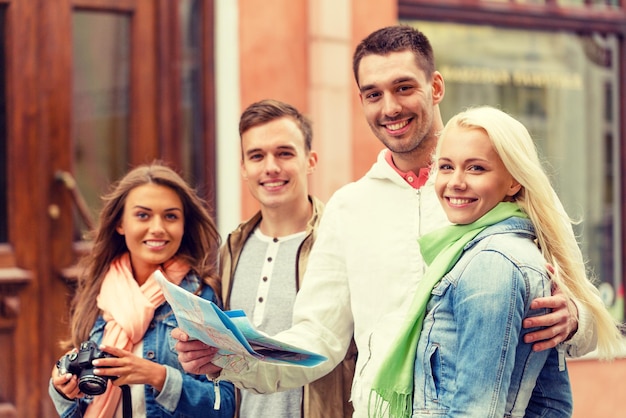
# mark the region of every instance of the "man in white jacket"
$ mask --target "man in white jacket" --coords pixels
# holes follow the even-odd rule
[[[431,155],[443,124],[439,108],[445,89],[443,77],[435,68],[432,49],[427,38],[420,32],[408,26],[393,26],[374,31],[358,45],[354,55],[353,68],[365,116],[373,132],[386,147],[365,177],[338,190],[328,202],[318,232],[318,238],[311,252],[303,286],[296,298],[292,328],[279,334],[276,338],[328,357],[328,361],[314,368],[283,366],[255,361],[245,361],[243,367],[231,368],[228,362],[214,356],[216,350],[197,341],[187,341],[187,335],[177,329],[171,334],[179,340],[176,347],[185,370],[231,381],[240,387],[262,393],[278,391],[300,386],[328,373],[343,359],[353,334],[359,351],[351,394],[356,417],[366,417],[372,380],[403,320],[425,268],[417,242],[419,236],[448,223],[433,189],[433,180],[428,178]],[[578,356],[594,350],[596,341],[594,324],[586,311],[558,292],[551,297],[536,299],[534,305],[553,309],[549,315],[525,319],[524,327],[547,327],[528,335],[536,350],[549,349],[563,342],[569,355]]]

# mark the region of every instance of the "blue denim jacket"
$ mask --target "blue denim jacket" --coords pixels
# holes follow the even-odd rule
[[[511,218],[486,229],[467,245],[460,259],[453,268],[433,289],[416,352],[413,417],[470,417],[474,418],[509,417],[570,417],[572,410],[572,399],[567,371],[559,371],[557,349],[532,352],[532,344],[523,343],[523,335],[534,330],[521,328],[524,317],[544,314],[546,310],[530,310],[530,303],[534,298],[551,295],[551,284],[545,268],[546,262],[534,241],[535,237],[533,226],[528,219]]]
[[[174,347],[176,340],[171,337],[170,332],[177,327],[177,322],[169,304],[165,302],[155,310],[154,317],[144,336],[143,343],[143,357],[166,366],[166,378],[163,389],[160,393],[150,386],[145,384],[146,417],[207,417],[232,418],[235,410],[234,388],[231,382],[221,381],[217,387],[203,375],[186,374],[180,364]],[[55,389],[50,380],[49,393],[61,418],[72,417],[80,417],[90,401],[88,398],[70,401],[61,396]],[[100,315],[90,333],[90,339],[100,344],[106,323]],[[199,278],[190,272],[179,285],[192,293],[199,287]],[[209,286],[204,286],[200,296],[217,303],[215,294]],[[216,387],[220,394],[220,410],[214,410]]]

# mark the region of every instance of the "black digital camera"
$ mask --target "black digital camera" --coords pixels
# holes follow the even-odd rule
[[[116,357],[108,353],[101,351],[93,341],[86,341],[81,343],[78,351],[69,353],[60,358],[57,362],[57,367],[60,374],[71,373],[78,376],[78,386],[81,392],[87,395],[99,395],[105,392],[108,380],[113,380],[117,378],[112,376],[100,376],[94,375],[92,361],[96,359]]]

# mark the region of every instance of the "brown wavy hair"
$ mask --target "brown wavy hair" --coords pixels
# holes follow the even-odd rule
[[[116,231],[116,227],[120,224],[128,194],[137,187],[151,183],[169,188],[176,192],[182,202],[185,220],[183,237],[176,255],[190,265],[192,270],[201,278],[202,284],[197,293],[201,291],[204,285],[210,286],[218,298],[221,293],[221,284],[217,270],[217,259],[220,242],[220,237],[214,221],[210,214],[207,202],[198,196],[195,190],[175,171],[160,161],[156,161],[149,164],[138,166],[130,171],[122,178],[111,186],[111,190],[102,198],[104,204],[99,216],[98,225],[93,232],[93,246],[89,254],[81,260],[81,273],[78,280],[76,292],[71,304],[70,313],[70,326],[71,334],[70,341],[64,341],[61,345],[65,348],[78,347],[81,342],[87,339],[95,321],[100,313],[96,306],[96,300],[103,280],[113,260],[128,251],[124,237]]]

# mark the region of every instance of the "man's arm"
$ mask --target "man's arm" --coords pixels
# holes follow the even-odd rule
[[[310,255],[302,287],[297,294],[293,310],[293,324],[291,328],[272,337],[279,340],[327,357],[327,361],[312,367],[296,367],[289,365],[266,362],[242,356],[223,356],[210,351],[208,346],[194,341],[189,341],[182,345],[180,331],[171,335],[178,340],[176,347],[179,351],[179,360],[187,372],[213,375],[219,371],[219,378],[230,381],[238,387],[258,393],[270,393],[299,387],[318,379],[327,374],[344,359],[353,336],[353,323],[350,308],[350,293],[345,265],[342,258],[336,256],[341,253],[342,240],[337,225],[339,221],[336,207],[333,215],[332,198],[327,205],[326,210],[318,229],[318,235]],[[216,365],[223,367],[221,371]]]
[[[578,329],[578,310],[573,301],[569,299],[557,288],[554,288],[552,296],[539,298],[534,299],[531,303],[531,309],[549,308],[551,312],[544,315],[524,319],[523,324],[523,328],[546,327],[540,330],[525,335],[524,340],[527,343],[533,343],[533,351],[540,351],[552,348],[569,339],[575,334]]]
[[[548,308],[553,311],[543,316],[525,319],[523,323],[524,328],[539,326],[548,328],[526,334],[524,341],[528,343],[533,343],[533,351],[540,351],[555,347],[560,343],[564,343],[567,354],[571,357],[578,357],[586,354],[596,349],[597,343],[597,327],[590,311],[583,305],[565,295],[557,288],[553,286],[551,297],[538,298],[531,303],[532,308]],[[584,265],[580,248],[577,247],[576,240],[571,223],[567,221],[568,229],[571,234],[570,242],[580,261]],[[587,279],[588,291],[599,295],[598,289]],[[565,213],[562,203],[555,194],[555,204]],[[547,268],[550,275],[558,274],[552,265],[547,264]]]
[[[527,334],[523,340],[527,343],[534,343],[533,351],[541,351],[555,347],[561,343],[565,343],[567,354],[571,357],[578,357],[595,350],[597,343],[597,332],[595,323],[590,313],[586,307],[567,297],[558,287],[554,286],[550,297],[537,298],[531,302],[531,309],[547,308],[552,310],[546,315],[523,319],[523,328],[540,327],[546,328]],[[588,288],[590,292],[598,293],[597,289],[592,283],[588,282]],[[550,265],[546,266],[550,274],[554,274],[554,268]]]
[[[189,373],[196,374],[205,374],[209,376],[215,377],[220,374],[221,368],[211,363],[218,351],[216,347],[209,346],[198,340],[189,340],[189,336],[179,328],[175,328],[171,333],[172,337],[177,340],[175,347],[178,353],[178,358],[184,370]]]

